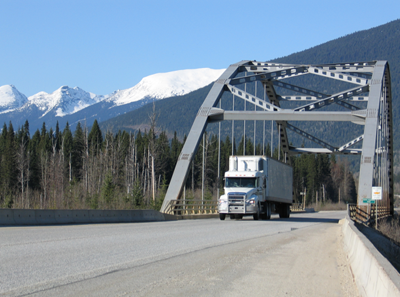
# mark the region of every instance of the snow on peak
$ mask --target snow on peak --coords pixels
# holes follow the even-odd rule
[[[37,106],[39,110],[43,111],[42,117],[46,115],[49,112],[53,110],[56,116],[61,117],[66,116],[64,115],[72,114],[101,100],[103,98],[91,93],[87,92],[83,90],[78,87],[71,88],[67,86],[63,86],[50,94],[44,92],[40,92],[28,98],[29,102]]]
[[[186,70],[182,70],[165,73],[160,73],[148,76],[142,79],[138,84],[131,88],[124,90],[118,91],[108,97],[108,101],[113,101],[115,105],[122,105],[141,100],[147,97],[158,99],[162,99],[174,96],[184,95],[207,85],[218,79],[225,69],[218,70],[207,68],[200,68],[202,69]]]
[[[5,86],[0,86],[0,111],[10,111],[16,108],[18,108],[24,105],[27,101],[27,97],[21,93],[12,85],[3,85]]]

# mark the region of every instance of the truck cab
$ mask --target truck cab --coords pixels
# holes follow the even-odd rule
[[[232,218],[239,219],[247,215],[252,215],[255,220],[262,219],[269,219],[271,215],[272,207],[275,206],[273,202],[277,203],[279,209],[282,203],[276,200],[280,197],[272,197],[267,195],[271,192],[272,194],[277,185],[273,186],[269,184],[268,179],[269,167],[279,161],[273,160],[268,165],[269,158],[262,156],[231,156],[229,162],[229,171],[225,172],[224,176],[225,180],[224,194],[219,199],[218,208],[220,219],[224,220],[227,214]],[[283,165],[282,169],[292,168],[280,162],[278,163]],[[287,202],[292,203],[292,197],[288,197]]]

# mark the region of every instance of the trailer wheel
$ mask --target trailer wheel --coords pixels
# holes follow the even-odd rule
[[[220,212],[219,216],[220,220],[225,220],[226,215],[225,214],[221,214]]]
[[[279,207],[279,214],[280,218],[289,218],[290,216],[290,205],[288,204],[281,204]]]
[[[291,214],[290,206],[288,203],[286,206],[286,218],[290,218],[290,212]]]

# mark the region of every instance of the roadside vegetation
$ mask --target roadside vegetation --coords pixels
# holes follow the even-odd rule
[[[378,231],[380,232],[387,237],[395,244],[400,247],[400,214],[398,213],[394,213],[396,214],[392,217],[385,218],[379,221],[378,226]],[[400,207],[400,199],[399,197],[395,197],[394,205],[395,209]],[[400,259],[400,255],[398,255],[399,261]]]
[[[12,123],[4,124],[0,137],[0,208],[61,209],[160,209],[176,163],[178,159],[186,137],[181,141],[175,133],[171,140],[165,131],[158,131],[155,124],[157,119],[153,115],[149,130],[135,133],[102,131],[95,119],[90,131],[78,122],[75,132],[71,131],[68,123],[62,132],[57,124],[56,130],[46,128],[45,124],[30,137],[28,120],[24,126],[14,131]],[[334,155],[303,155],[291,157],[293,167],[295,202],[300,203],[305,199],[306,205],[314,203],[326,208],[331,202],[350,203],[355,202],[356,194],[355,182],[346,159],[336,159]],[[218,137],[214,134],[207,134],[192,162],[185,187],[186,199],[201,199],[201,194],[204,164],[204,200],[217,199],[217,188],[222,194],[224,183],[223,176],[228,167],[229,154],[242,155],[245,151],[247,155],[271,155],[271,149],[268,143],[264,148],[259,142],[256,146],[251,138],[242,139],[236,144],[228,137],[220,142],[221,152],[220,178],[218,178]],[[276,159],[283,155],[275,148],[271,156]]]
[[[392,217],[386,218],[382,220],[380,220],[378,225],[378,229],[381,233],[387,237],[394,243],[400,247],[400,216],[397,214]],[[400,259],[400,254],[399,257]]]
[[[326,201],[328,202],[314,203],[311,204],[307,207],[312,208],[314,208],[315,211],[326,211],[343,210],[347,210],[347,204],[341,201],[341,202],[334,203],[331,201]]]

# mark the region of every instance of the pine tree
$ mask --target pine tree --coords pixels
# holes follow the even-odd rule
[[[72,160],[71,161],[73,174],[76,179],[79,180],[81,179],[82,175],[83,157],[85,149],[85,138],[83,130],[81,126],[80,122],[78,122],[74,135],[72,143],[72,153],[71,151],[72,157],[71,155]]]
[[[72,132],[71,132],[69,127],[69,123],[67,122],[62,134],[62,148],[64,159],[64,169],[68,178],[69,181],[72,181],[72,174],[73,176],[72,167],[72,159],[73,145],[73,141]]]
[[[102,197],[104,202],[108,205],[109,205],[113,202],[114,198],[115,185],[113,182],[113,180],[111,172],[109,171],[106,176],[102,188]]]
[[[102,133],[98,124],[97,120],[94,120],[94,122],[88,137],[89,150],[95,155],[97,155],[102,146],[103,139],[102,134]]]

